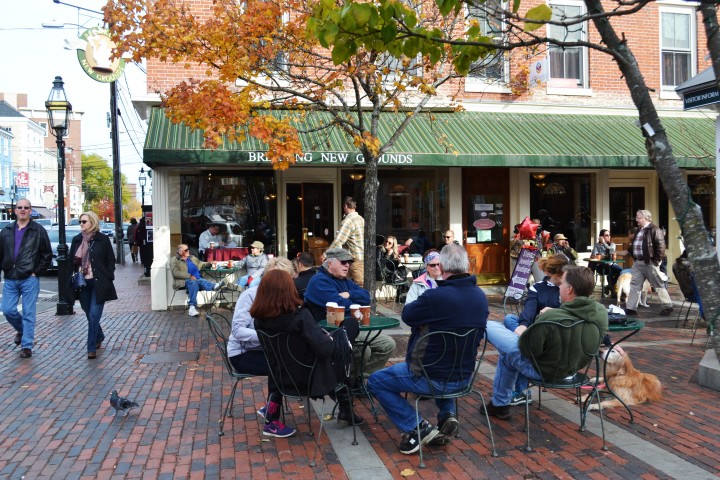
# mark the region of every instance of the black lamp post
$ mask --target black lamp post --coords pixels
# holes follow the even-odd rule
[[[10,218],[11,220],[15,220],[16,219],[14,211],[15,202],[16,198],[16,188],[15,181],[13,178],[13,183],[10,190],[11,210]]]
[[[68,247],[66,243],[65,222],[64,176],[65,162],[65,142],[63,137],[69,130],[69,115],[72,110],[72,105],[68,102],[64,89],[64,84],[60,76],[56,76],[48,99],[45,103],[48,114],[49,124],[56,139],[58,154],[58,211],[59,243],[57,249],[58,279],[58,299],[56,315],[73,315],[73,302],[67,301],[71,298],[70,285],[71,274],[68,262]]]
[[[144,167],[141,167],[140,171],[139,180],[139,184],[141,188],[141,205],[144,210],[144,195],[145,195],[144,191],[146,184],[146,178],[145,174]]]

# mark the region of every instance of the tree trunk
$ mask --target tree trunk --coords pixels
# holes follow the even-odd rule
[[[364,190],[365,211],[364,212],[365,228],[364,251],[364,288],[369,291],[371,300],[372,311],[375,312],[376,308],[376,290],[377,286],[376,277],[377,256],[376,233],[377,207],[377,193],[379,188],[377,159],[364,148],[362,150],[366,166]]]
[[[720,30],[717,17],[716,2],[714,1],[703,0],[699,6],[703,19],[706,34],[708,51],[710,52],[712,62],[712,66],[719,89],[720,87]],[[712,342],[717,358],[720,358],[720,335],[717,334],[715,328],[718,311],[709,312],[706,306],[705,315],[707,321],[713,320],[713,325]],[[715,175],[719,174],[716,169]],[[718,241],[716,233],[716,242]],[[701,295],[702,299],[706,297]],[[720,192],[716,191],[716,195]]]
[[[618,37],[608,18],[599,14],[604,11],[599,0],[584,0],[590,16],[596,15],[593,21],[604,43],[613,54],[628,87],[638,112],[641,126],[648,150],[649,160],[656,170],[677,218],[703,303],[705,319],[713,325],[720,309],[720,297],[717,293],[720,286],[720,266],[708,232],[705,227],[699,206],[691,201],[690,191],[673,155],[672,148],[659,118],[648,89],[634,56],[625,41]],[[714,335],[713,342],[717,352],[717,335]]]

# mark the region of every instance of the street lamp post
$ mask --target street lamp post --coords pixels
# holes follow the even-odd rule
[[[15,181],[13,178],[13,183],[11,186],[10,192],[11,208],[10,220],[14,220],[16,219],[14,211],[15,202],[16,198],[16,188]]]
[[[140,171],[139,180],[139,184],[141,188],[141,205],[144,210],[144,199],[146,182],[146,178],[145,174],[144,167],[141,167]]]
[[[73,315],[73,302],[67,300],[71,298],[70,285],[71,274],[68,262],[68,247],[66,243],[65,218],[64,178],[65,160],[65,145],[64,136],[69,130],[69,115],[72,110],[72,106],[68,101],[64,89],[64,84],[61,76],[56,76],[48,99],[45,103],[48,114],[49,124],[56,139],[58,155],[58,219],[59,235],[57,251],[58,277],[58,299],[56,315]]]

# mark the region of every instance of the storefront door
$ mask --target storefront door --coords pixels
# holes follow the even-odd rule
[[[321,254],[327,248],[334,238],[333,217],[333,183],[286,183],[286,190],[287,234],[288,258],[294,258],[300,251],[308,251],[314,254],[316,266],[321,263]]]

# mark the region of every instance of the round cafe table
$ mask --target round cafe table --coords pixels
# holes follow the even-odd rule
[[[355,377],[351,381],[351,395],[358,397],[362,396],[368,398],[371,404],[371,411],[377,422],[377,412],[373,398],[368,392],[366,383],[363,379],[363,374],[365,363],[365,353],[370,343],[378,337],[383,330],[398,327],[400,324],[400,320],[395,318],[376,315],[370,315],[370,325],[360,325],[360,332],[375,332],[374,334],[368,333],[362,340],[359,336],[355,343],[354,347],[360,347],[360,363],[355,365]],[[326,319],[319,322],[320,326],[327,331],[334,331],[341,327],[337,325],[329,325]]]

